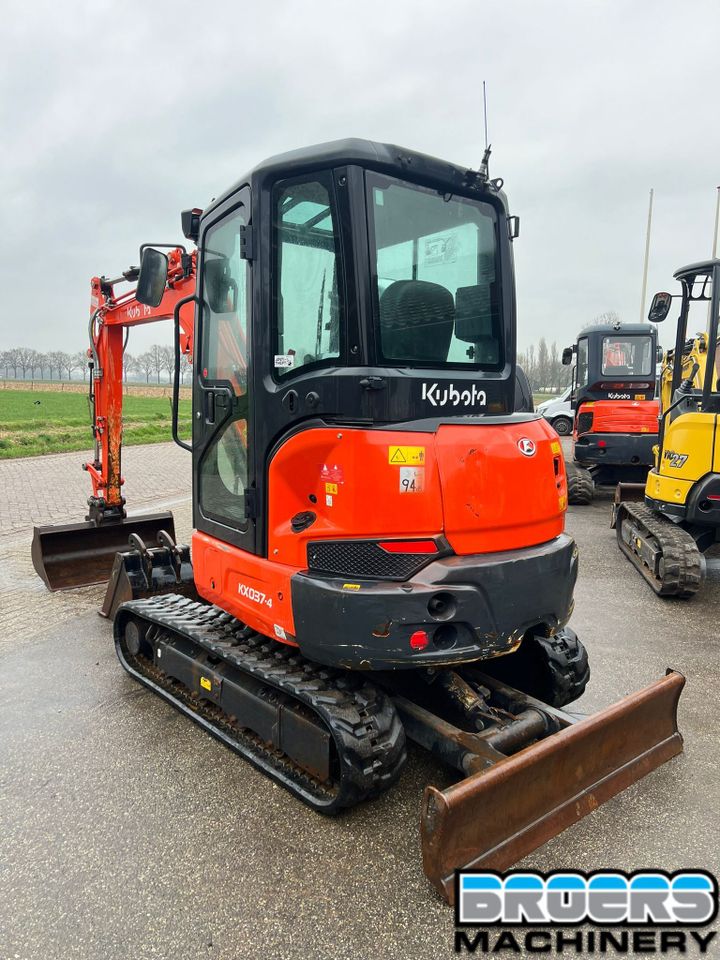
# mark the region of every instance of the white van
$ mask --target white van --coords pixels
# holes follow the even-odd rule
[[[567,436],[572,433],[573,425],[573,413],[570,402],[571,387],[568,387],[562,394],[547,400],[537,405],[536,410],[544,416],[551,424],[560,436]]]

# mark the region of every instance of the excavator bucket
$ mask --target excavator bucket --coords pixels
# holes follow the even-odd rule
[[[31,553],[35,570],[51,591],[67,589],[105,582],[110,577],[116,552],[127,549],[130,535],[136,534],[146,545],[157,545],[159,532],[165,530],[174,541],[175,534],[173,514],[168,511],[129,517],[117,522],[98,525],[91,521],[70,524],[35,527],[33,537]]]
[[[189,546],[176,544],[165,531],[159,531],[157,547],[147,547],[137,535],[130,536],[131,550],[116,553],[106,595],[99,614],[114,621],[116,610],[124,602],[165,593],[180,594],[194,600],[199,599],[195,587]]]
[[[557,711],[565,725],[558,731],[443,791],[427,786],[423,800],[421,825],[424,872],[442,896],[450,903],[455,903],[455,871],[459,869],[481,869],[504,870],[681,751],[684,745],[677,726],[677,705],[685,680],[681,674],[669,670],[666,676],[641,691],[632,694],[598,714],[580,720]]]
[[[615,529],[616,525],[618,506],[624,502],[644,502],[646,488],[644,483],[619,482],[615,490],[611,522],[611,528]]]

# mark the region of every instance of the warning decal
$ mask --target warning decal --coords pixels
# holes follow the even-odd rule
[[[388,463],[401,466],[412,465],[423,465],[425,462],[425,447],[413,446],[388,446]]]

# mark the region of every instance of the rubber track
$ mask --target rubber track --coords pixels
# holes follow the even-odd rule
[[[681,527],[650,509],[646,504],[634,503],[624,503],[619,506],[616,527],[618,545],[659,596],[672,596],[688,598],[694,595],[702,584],[704,577],[704,559],[691,535]],[[657,578],[623,537],[623,525],[628,517],[641,534],[660,548],[663,565],[662,579]]]
[[[588,505],[593,501],[594,485],[592,475],[588,470],[574,463],[566,463],[566,468],[568,495],[568,503],[571,505]]]
[[[121,663],[130,674],[156,692],[310,806],[323,813],[334,813],[377,795],[396,783],[406,759],[405,736],[402,724],[389,697],[360,675],[319,666],[302,657],[295,649],[259,634],[251,634],[242,623],[218,608],[173,594],[126,602],[119,611],[114,624],[116,649]],[[144,657],[133,657],[125,648],[122,637],[125,623],[132,617],[141,618],[157,631],[156,639],[172,633],[186,637],[198,647],[266,685],[272,691],[295,700],[321,720],[332,736],[338,757],[336,782],[321,783],[272,745],[264,742],[253,732],[239,728],[216,704],[201,698],[178,681],[166,675]]]

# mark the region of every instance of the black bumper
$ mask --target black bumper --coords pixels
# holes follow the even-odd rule
[[[574,586],[577,574],[577,548],[572,538],[564,534],[554,540],[538,546],[485,555],[453,556],[432,561],[407,582],[397,582],[327,578],[300,572],[292,578],[292,601],[297,641],[303,654],[317,663],[348,668],[373,670],[406,668],[473,661],[512,651],[527,630],[536,626],[554,629],[566,623],[572,611]],[[427,632],[430,642],[422,651],[410,647],[410,636],[420,629]]]
[[[583,465],[615,465],[649,467],[655,464],[652,449],[658,442],[657,434],[590,433],[582,435],[576,441],[574,447],[574,460]]]

